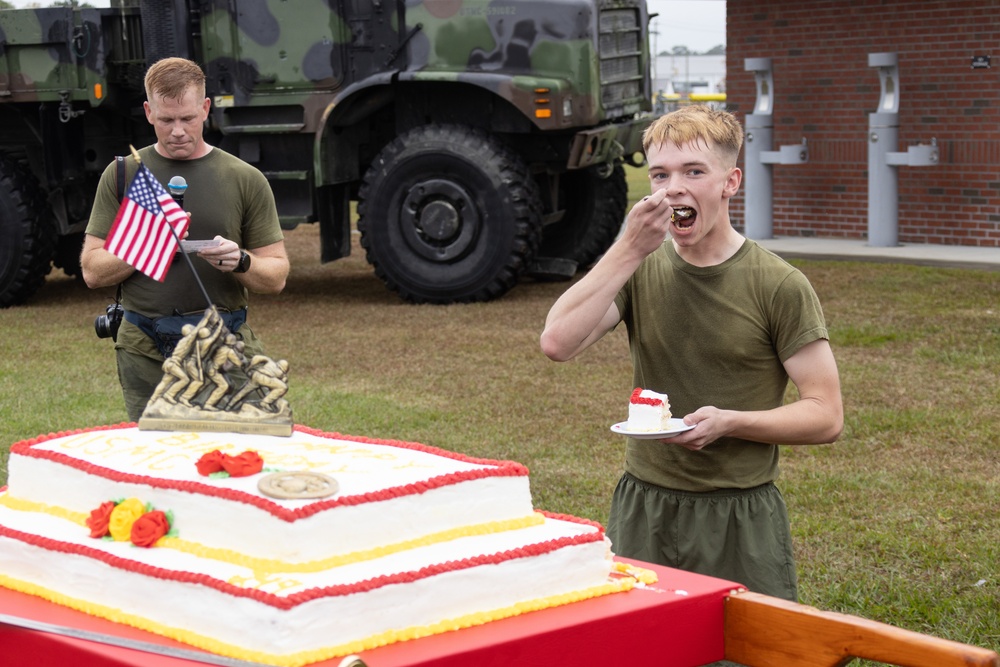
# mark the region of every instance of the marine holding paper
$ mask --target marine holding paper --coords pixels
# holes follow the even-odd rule
[[[161,185],[179,175],[188,183],[182,206],[191,216],[186,240],[199,241],[216,240],[216,244],[204,244],[191,256],[197,279],[178,252],[161,282],[109,250],[105,244],[122,207],[123,194],[118,191],[116,161],[107,167],[98,186],[81,257],[82,275],[91,289],[120,285],[124,317],[115,342],[117,365],[129,418],[137,421],[163,374],[161,367],[167,351],[159,333],[172,326],[179,331],[186,319],[175,319],[179,315],[190,315],[196,321],[209,305],[214,305],[227,321],[230,330],[243,341],[247,356],[263,353],[261,344],[246,321],[248,292],[275,293],[283,290],[289,267],[272,191],[261,172],[238,158],[206,143],[202,132],[212,103],[205,95],[205,76],[198,64],[181,58],[167,58],[152,65],[144,78],[147,94],[144,111],[156,134],[156,143],[137,152],[142,164]],[[126,159],[127,182],[131,185],[141,167],[133,156]]]

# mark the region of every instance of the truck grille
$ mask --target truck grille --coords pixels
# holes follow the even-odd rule
[[[112,45],[111,59],[116,62],[121,63],[133,62],[145,65],[145,58],[143,50],[142,27],[139,13],[127,13],[123,11],[120,18],[116,16],[107,20],[103,28],[111,34],[110,44]]]
[[[643,28],[639,22],[639,13],[637,8],[615,8],[601,11],[599,19],[600,43],[600,72],[602,88],[602,102],[606,113],[614,115],[613,110],[629,106],[643,96]]]

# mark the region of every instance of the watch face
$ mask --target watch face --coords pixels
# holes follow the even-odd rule
[[[239,272],[245,272],[249,269],[251,261],[250,255],[244,251],[241,254],[237,270]]]

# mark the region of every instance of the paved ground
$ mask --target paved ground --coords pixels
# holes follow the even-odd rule
[[[928,244],[903,244],[893,247],[872,247],[864,240],[804,237],[779,237],[774,239],[758,240],[760,244],[783,257],[792,257],[818,259],[842,259],[862,261],[908,263],[920,265],[953,267],[1000,271],[1000,248]]]

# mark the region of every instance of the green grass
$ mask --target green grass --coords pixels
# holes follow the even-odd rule
[[[820,608],[849,613],[1000,651],[1000,273],[887,264],[796,260],[822,298],[842,379],[846,413],[846,432],[835,446],[783,448],[781,487],[789,503],[798,561],[802,601]],[[273,356],[291,362],[289,399],[297,422],[330,431],[422,442],[471,455],[518,460],[530,467],[533,498],[537,507],[606,522],[610,495],[621,470],[624,442],[607,428],[624,417],[631,376],[625,333],[618,331],[574,361],[558,365],[541,355],[537,341],[546,313],[568,283],[525,281],[502,299],[491,303],[439,307],[405,305],[381,285],[356,246],[352,257],[324,266],[318,262],[318,230],[310,225],[287,234],[294,269],[283,295],[253,298],[249,319]],[[110,341],[95,338],[92,322],[113,297],[113,290],[90,291],[76,281],[55,273],[29,305],[0,311],[0,442],[5,445],[46,432],[125,421]],[[641,171],[629,170],[633,202],[649,190]],[[7,478],[4,453],[0,480]]]

